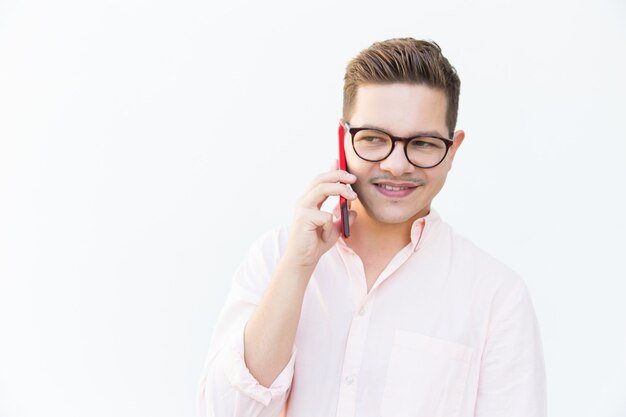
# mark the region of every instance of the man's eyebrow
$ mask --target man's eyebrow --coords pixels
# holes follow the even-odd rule
[[[421,131],[415,132],[408,136],[404,136],[409,138],[417,136],[436,136],[440,137],[447,138],[447,136],[440,133],[436,130],[425,130]],[[364,124],[364,125],[360,127],[364,128],[373,129],[389,133],[387,130],[380,127],[368,124]]]

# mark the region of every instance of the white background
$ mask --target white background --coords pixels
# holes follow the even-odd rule
[[[403,36],[435,40],[460,74],[462,84],[458,127],[467,133],[447,182],[433,207],[461,233],[523,275],[531,291],[544,342],[551,417],[626,416],[626,220],[626,136],[624,129],[626,82],[626,5],[622,0],[582,1],[381,2],[258,2],[219,4],[203,1],[15,1],[0,2],[0,416],[195,416],[197,386],[212,330],[227,293],[233,273],[251,242],[265,231],[290,220],[293,204],[309,182],[335,159],[337,121],[340,116],[344,68],[350,59],[374,41]]]

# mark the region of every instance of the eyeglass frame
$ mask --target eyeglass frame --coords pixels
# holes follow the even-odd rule
[[[407,143],[414,139],[422,137],[426,137],[439,139],[443,141],[446,147],[446,151],[440,161],[434,165],[425,167],[417,165],[410,160],[408,156],[408,152],[406,144],[403,146],[405,155],[409,163],[419,168],[426,169],[433,168],[441,164],[449,152],[449,148],[453,145],[454,132],[451,133],[451,139],[433,135],[419,135],[406,138],[392,135],[382,130],[368,127],[351,127],[348,121],[343,121],[346,131],[350,133],[352,146],[355,153],[359,158],[369,162],[381,162],[390,156],[394,152],[396,141],[407,141]],[[371,160],[364,158],[357,152],[354,143],[355,134],[364,130],[371,130],[383,133],[391,138],[392,144],[391,148],[388,154],[381,159]]]

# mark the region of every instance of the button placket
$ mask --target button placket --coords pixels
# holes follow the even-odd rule
[[[368,308],[363,304],[360,309],[354,314],[347,340],[342,373],[342,383],[340,388],[337,413],[337,417],[354,417],[356,411],[358,378],[363,356],[369,323],[368,316]],[[371,294],[369,294],[367,303],[370,303]]]
[[[368,311],[364,304],[370,305],[373,294],[367,294],[365,274],[362,262],[358,255],[352,251],[343,254],[350,254],[342,258],[353,285],[353,289],[357,299],[362,299],[357,305],[362,307],[354,312],[347,338],[340,383],[336,417],[354,417],[356,412],[358,379],[364,351],[367,332],[369,326]]]

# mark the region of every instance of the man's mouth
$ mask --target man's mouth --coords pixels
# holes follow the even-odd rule
[[[385,184],[375,184],[379,187],[383,188],[387,190],[394,191],[405,190],[409,188],[413,188],[415,187],[401,186],[392,186]]]
[[[380,182],[374,183],[378,191],[386,197],[399,198],[405,197],[412,193],[420,184],[405,182],[398,183],[383,181],[385,182]]]

